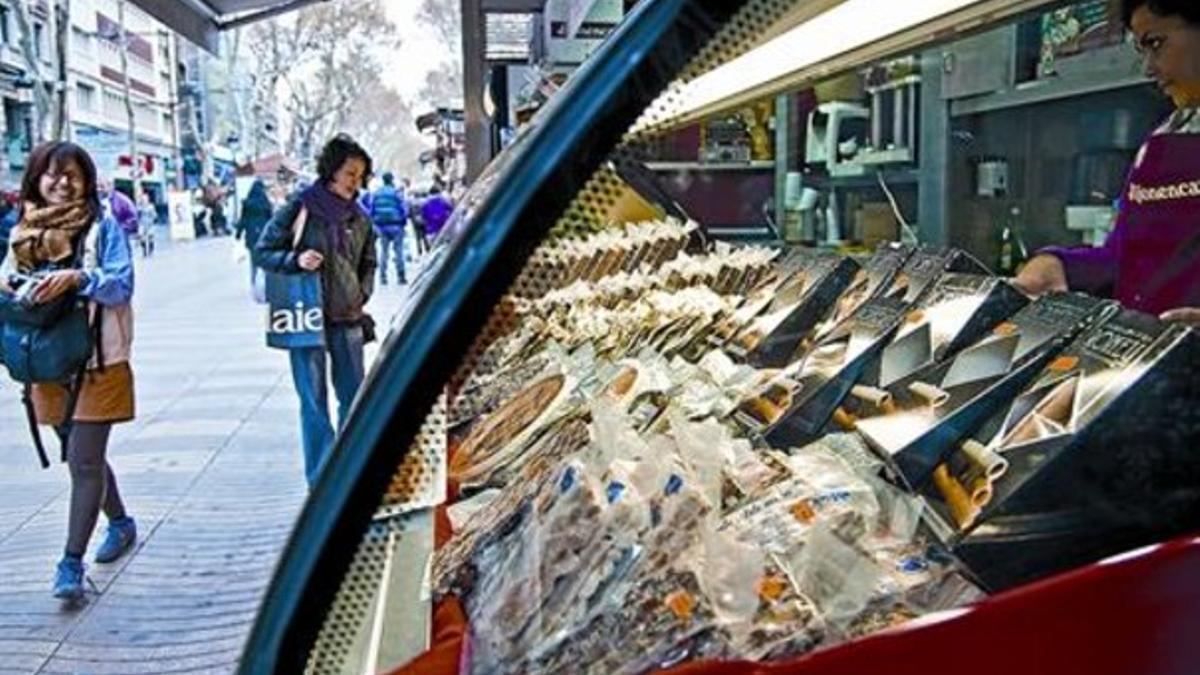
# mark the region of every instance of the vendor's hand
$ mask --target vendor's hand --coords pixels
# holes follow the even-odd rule
[[[1028,295],[1036,297],[1047,293],[1067,291],[1068,287],[1065,270],[1060,259],[1056,256],[1043,254],[1032,257],[1013,281],[1013,285],[1019,290]]]
[[[323,263],[323,256],[319,251],[309,249],[299,254],[298,259],[298,264],[303,270],[311,272],[316,271],[320,268]]]
[[[84,274],[78,270],[61,270],[49,274],[40,280],[34,290],[32,296],[33,302],[39,304],[50,302],[70,291],[82,287],[84,280]]]
[[[1183,308],[1177,308],[1163,313],[1159,316],[1160,320],[1167,322],[1185,324],[1193,327],[1200,328],[1200,308],[1192,307],[1185,307]]]

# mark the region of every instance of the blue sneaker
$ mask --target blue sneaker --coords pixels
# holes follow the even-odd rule
[[[133,518],[127,516],[120,519],[110,521],[106,536],[95,554],[95,562],[100,563],[110,563],[115,561],[131,549],[136,541],[136,525]]]
[[[65,600],[74,601],[81,599],[84,593],[83,583],[84,567],[80,559],[64,556],[57,566],[53,589],[54,597]]]

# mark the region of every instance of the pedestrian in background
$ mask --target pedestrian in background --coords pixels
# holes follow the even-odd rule
[[[106,458],[111,426],[134,419],[134,384],[130,358],[133,330],[132,297],[135,282],[128,238],[116,220],[104,214],[93,160],[76,144],[55,141],[38,146],[29,156],[21,190],[22,216],[11,235],[10,250],[0,273],[0,285],[14,273],[45,272],[32,291],[35,304],[49,303],[71,292],[88,299],[92,318],[99,317],[99,337],[79,387],[71,420],[67,420],[68,387],[57,383],[32,384],[32,405],[37,422],[66,430],[66,454],[71,480],[70,505],[66,545],[52,584],[55,597],[77,601],[83,594],[83,558],[101,509],[109,521],[107,535],[95,554],[96,563],[112,563],[132,548],[136,540],[136,524],[126,511],[113,471]]]
[[[353,401],[364,378],[364,344],[374,326],[364,309],[372,293],[377,262],[375,251],[376,237],[370,219],[355,199],[371,173],[371,159],[365,150],[349,136],[339,134],[326,144],[317,161],[318,181],[290,199],[267,223],[256,247],[256,258],[263,269],[276,273],[293,274],[320,272],[322,281],[325,347],[289,349],[293,380],[300,402],[301,432],[307,478],[311,486],[334,443],[335,433],[328,411],[327,361],[331,367],[332,382],[338,401],[338,429],[346,422]],[[294,240],[294,227],[304,211],[304,227],[298,242]]]
[[[224,187],[213,182],[204,190],[206,205],[209,211],[209,221],[213,237],[229,235],[228,220],[225,214],[225,207],[226,193]]]
[[[154,228],[158,218],[158,213],[149,191],[143,190],[139,196],[137,206],[138,220],[137,241],[144,258],[149,257],[153,254],[155,245],[154,238]]]
[[[387,285],[389,256],[393,259],[397,283],[407,284],[405,268],[404,237],[408,219],[408,208],[403,189],[396,186],[394,176],[390,171],[382,174],[383,184],[371,194],[367,202],[369,206],[369,213],[377,234],[379,247],[378,262],[379,280],[382,285]]]
[[[6,260],[10,234],[17,221],[19,211],[16,206],[16,196],[10,198],[10,194],[6,192],[0,195],[0,265]]]
[[[431,244],[436,238],[443,228],[453,211],[454,207],[452,202],[445,194],[440,184],[435,182],[422,206],[422,211],[424,223],[424,231],[427,242]]]
[[[115,220],[128,237],[135,238],[138,231],[138,212],[135,204],[131,198],[115,188],[110,179],[100,179],[98,186],[99,193],[104,214]]]
[[[246,197],[242,202],[241,213],[236,225],[234,234],[235,238],[241,238],[250,254],[249,259],[251,290],[258,288],[257,278],[261,272],[257,266],[254,255],[254,249],[266,224],[270,220],[274,210],[273,205],[268,195],[265,183],[260,179],[255,179]]]

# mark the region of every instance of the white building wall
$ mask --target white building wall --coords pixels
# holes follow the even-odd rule
[[[69,105],[75,139],[92,152],[102,173],[118,179],[128,179],[129,167],[118,165],[117,156],[128,155],[128,117],[125,101],[117,23],[118,9],[116,0],[73,0],[71,7],[72,32],[70,46]],[[147,180],[161,184],[165,179],[165,159],[178,157],[174,120],[175,94],[172,73],[175,67],[172,40],[166,28],[131,3],[125,3],[125,28],[141,46],[128,49],[128,67],[139,154],[154,156],[154,170]]]

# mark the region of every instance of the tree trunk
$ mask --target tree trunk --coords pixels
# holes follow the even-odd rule
[[[70,0],[57,0],[51,13],[55,23],[56,60],[55,67],[56,78],[53,105],[53,128],[52,137],[56,140],[65,140],[70,138],[68,103],[69,68],[68,68],[70,28]]]
[[[51,105],[51,97],[41,76],[41,62],[36,50],[41,46],[35,46],[35,33],[29,11],[28,0],[17,0],[13,5],[19,33],[19,45],[28,75],[34,83],[33,89],[34,107],[34,141],[39,143],[46,138],[46,123]]]
[[[123,84],[124,101],[126,110],[129,134],[129,146],[131,162],[130,175],[133,194],[136,199],[141,171],[141,164],[138,149],[136,119],[130,84],[128,49],[129,41],[125,23],[125,6],[126,0],[118,0],[119,51]]]

